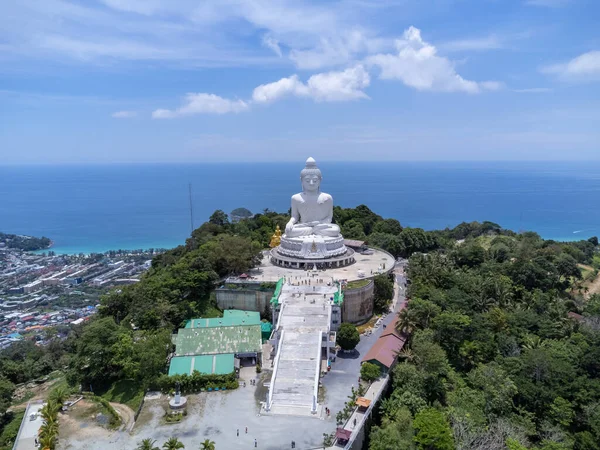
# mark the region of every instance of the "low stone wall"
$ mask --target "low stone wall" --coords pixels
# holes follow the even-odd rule
[[[273,295],[274,290],[267,290],[263,291],[259,290],[243,289],[217,289],[215,292],[218,307],[222,310],[231,309],[237,309],[251,311],[255,311],[263,313],[268,306],[270,309],[270,300]]]
[[[373,316],[374,300],[374,282],[372,278],[367,285],[360,288],[344,290],[344,301],[342,307],[342,321],[357,324],[361,324],[366,322]]]

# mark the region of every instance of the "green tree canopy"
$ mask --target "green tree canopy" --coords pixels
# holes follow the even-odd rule
[[[394,285],[389,275],[382,274],[374,277],[374,306],[375,310],[381,312],[385,311],[393,299],[394,293]]]
[[[376,381],[381,375],[381,371],[380,367],[375,364],[367,362],[363,362],[361,366],[360,373],[361,378],[368,382]]]
[[[220,210],[216,210],[210,217],[208,222],[212,224],[220,226],[224,226],[229,224],[229,220],[228,216],[224,211]]]
[[[454,450],[454,441],[451,429],[447,420],[443,413],[433,408],[427,408],[416,414],[413,424],[416,431],[416,435],[414,439],[420,449],[427,450]]]
[[[349,323],[342,323],[337,333],[337,344],[344,350],[354,350],[356,346],[360,341],[360,336],[358,331],[355,326]]]

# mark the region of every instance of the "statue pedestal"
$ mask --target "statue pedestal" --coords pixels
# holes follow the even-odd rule
[[[278,250],[279,254],[292,257],[306,259],[324,259],[334,257],[345,254],[347,250],[343,242],[343,236],[334,237],[330,237],[318,235],[312,235],[289,238],[283,234]]]
[[[311,235],[295,237],[291,238],[283,235],[279,246],[271,250],[271,259],[274,264],[280,266],[301,269],[310,269],[314,267],[321,268],[343,267],[355,262],[353,255],[354,251],[345,247],[343,236],[332,237],[317,235]]]
[[[187,404],[187,400],[186,397],[180,396],[179,394],[175,394],[177,395],[169,401],[169,406],[171,410],[180,410],[185,408]]]

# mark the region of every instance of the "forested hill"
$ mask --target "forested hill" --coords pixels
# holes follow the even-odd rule
[[[335,208],[333,218],[347,238],[363,239],[398,256],[411,256],[409,273],[411,301],[400,322],[404,331],[412,332],[410,343],[393,375],[394,394],[385,402],[383,422],[371,434],[371,450],[423,448],[428,449],[519,449],[534,445],[547,449],[597,449],[600,436],[600,299],[596,296],[585,302],[574,287],[581,276],[579,264],[598,265],[597,240],[562,243],[542,240],[536,233],[515,234],[489,222],[462,224],[453,229],[433,231],[403,227],[396,219],[384,219],[363,206],[351,209]],[[193,316],[217,314],[211,295],[219,280],[233,273],[243,273],[256,264],[278,224],[283,230],[290,216],[268,211],[258,214],[235,214],[233,220],[223,211],[216,211],[205,224],[195,230],[185,244],[155,257],[152,266],[139,283],[114,290],[103,298],[97,319],[75,329],[63,344],[62,366],[68,364],[68,381],[100,389],[122,379],[131,380],[140,390],[153,385],[165,369],[166,356],[171,349],[170,334]],[[583,320],[571,320],[569,312],[583,314]]]
[[[411,336],[400,356],[401,361],[392,372],[393,393],[383,402],[381,423],[371,431],[370,450],[415,449],[515,450],[530,449],[557,450],[600,450],[600,295],[587,296],[581,285],[582,266],[595,275],[600,267],[597,238],[577,242],[561,243],[542,239],[535,233],[516,234],[498,229],[492,224],[462,224],[457,228],[437,233],[439,248],[426,254],[414,254],[410,259],[408,274],[408,306],[400,314],[399,329]]]
[[[0,243],[3,243],[7,248],[25,251],[35,251],[49,248],[51,246],[52,242],[48,237],[40,237],[42,238],[22,235],[0,233]]]

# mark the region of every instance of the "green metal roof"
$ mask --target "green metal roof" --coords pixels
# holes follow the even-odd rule
[[[207,374],[228,374],[234,371],[234,354],[218,354],[216,355],[179,356],[172,358],[169,369],[169,376],[180,374],[184,374],[191,375],[194,370]]]
[[[277,305],[279,301],[279,296],[280,296],[284,281],[284,278],[280,278],[277,283],[276,286],[274,293],[270,301],[271,304]]]
[[[199,318],[188,320],[185,325],[185,328],[201,328],[222,327],[248,325],[258,325],[261,323],[260,318],[260,312],[237,310],[225,310],[222,318]]]
[[[223,353],[253,353],[262,351],[261,328],[259,324],[254,325],[238,326],[227,326],[203,328],[188,328],[180,329],[175,340],[177,356],[190,355],[218,354]]]
[[[339,283],[338,284],[338,291],[334,293],[334,304],[338,305],[342,305],[344,300],[344,294]]]

